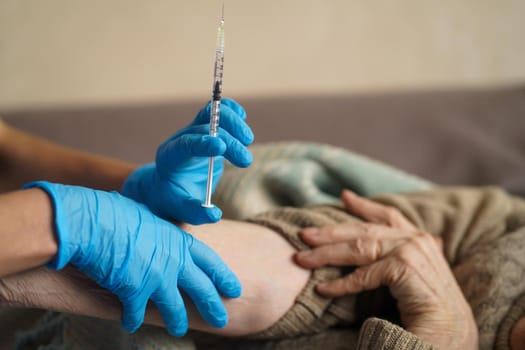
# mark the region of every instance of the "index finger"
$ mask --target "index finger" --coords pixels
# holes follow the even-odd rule
[[[317,246],[309,250],[304,250],[299,252],[295,255],[295,259],[298,264],[306,268],[317,268],[328,265],[335,266],[345,266],[364,265],[372,263],[388,255],[398,247],[406,242],[409,237],[405,236],[393,236],[381,238],[359,237],[353,239]]]
[[[222,99],[220,108],[219,127],[225,130],[245,145],[248,145],[252,143],[254,139],[253,133],[246,122],[246,113],[241,105],[230,99]],[[201,109],[192,123],[192,125],[205,124],[210,122],[211,103],[209,103],[202,109]]]
[[[230,98],[224,98],[221,100],[221,104],[227,105],[229,107],[233,110],[235,111],[235,113],[241,117],[241,119],[245,120],[247,118],[247,114],[244,108],[239,103],[234,100]]]
[[[301,230],[300,235],[301,239],[310,246],[318,246],[343,242],[348,242],[356,240],[365,241],[376,241],[388,239],[397,239],[409,237],[414,234],[409,231],[383,225],[369,223],[349,221],[349,222],[341,223],[319,227],[308,227]]]
[[[242,287],[240,282],[233,272],[222,259],[218,254],[205,244],[197,239],[194,238],[190,249],[190,253],[195,264],[197,266],[204,272],[222,295],[231,298],[236,298],[241,295]]]
[[[397,209],[380,204],[359,196],[348,190],[342,190],[341,198],[347,211],[360,217],[367,221],[401,229],[413,231],[418,229],[404,217]]]
[[[193,302],[199,313],[207,323],[216,328],[222,328],[228,323],[228,314],[217,290],[208,276],[189,259],[185,262],[185,268],[179,276],[178,284],[190,298]]]

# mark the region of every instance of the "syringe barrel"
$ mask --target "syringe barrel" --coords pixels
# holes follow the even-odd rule
[[[220,94],[222,86],[223,75],[224,63],[224,51],[220,52],[218,49],[216,52],[214,65],[213,80],[213,84],[212,88],[214,97],[218,92]]]
[[[212,102],[210,116],[210,126],[209,135],[213,136],[217,136],[219,123],[220,113],[220,99],[217,100],[213,99]]]

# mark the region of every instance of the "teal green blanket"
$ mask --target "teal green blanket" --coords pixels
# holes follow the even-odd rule
[[[253,215],[276,207],[285,206],[301,207],[314,204],[339,202],[340,191],[346,188],[364,196],[372,196],[383,193],[411,192],[429,189],[433,186],[430,182],[385,164],[346,150],[327,145],[299,142],[284,142],[256,145],[251,148],[254,158],[253,164],[247,169],[240,169],[227,165],[223,176],[213,198],[214,203],[223,209],[225,219],[244,219]]]

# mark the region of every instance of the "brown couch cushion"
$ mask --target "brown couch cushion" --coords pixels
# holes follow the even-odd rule
[[[442,184],[486,185],[491,184],[500,185],[515,193],[525,195],[525,87],[484,90],[416,92],[376,95],[353,95],[349,96],[239,99],[246,109],[258,143],[270,141],[301,140],[328,143],[362,153]],[[136,162],[153,161],[157,145],[178,129],[189,123],[205,101],[193,101],[185,103],[169,103],[139,106],[120,106],[63,110],[21,111],[3,113],[10,124],[67,145]]]

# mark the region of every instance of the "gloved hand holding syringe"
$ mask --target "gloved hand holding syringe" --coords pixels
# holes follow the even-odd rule
[[[211,205],[211,196],[222,176],[225,161],[229,161],[233,166],[244,168],[250,165],[254,159],[247,147],[254,141],[254,135],[246,121],[247,116],[243,107],[233,99],[221,98],[221,86],[222,80],[224,39],[223,20],[221,20],[218,36],[215,63],[212,100],[198,112],[194,120],[186,127],[176,132],[158,147],[154,163],[146,164],[136,169],[128,178],[123,186],[122,192],[128,197],[145,204],[158,216],[165,219],[189,223],[195,225],[217,222],[222,218],[222,212],[218,205]],[[219,112],[221,123],[219,127]]]
[[[215,54],[214,68],[212,92],[212,99],[210,113],[210,128],[209,132],[210,136],[216,137],[219,124],[222,85],[224,62],[224,7],[223,5],[222,13],[217,35]],[[213,183],[214,163],[214,157],[210,157],[208,168],[208,177],[207,181],[205,201],[202,205],[204,207],[212,207],[211,199]]]

